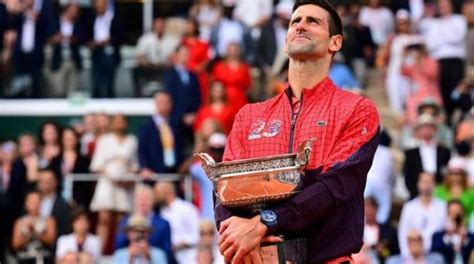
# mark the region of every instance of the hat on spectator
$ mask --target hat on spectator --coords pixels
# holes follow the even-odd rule
[[[281,18],[288,19],[288,21],[291,17],[292,13],[293,3],[290,1],[281,1],[276,5],[275,12],[276,16],[280,17]]]
[[[432,108],[435,110],[435,114],[438,114],[440,110],[440,106],[434,99],[430,97],[426,97],[420,102],[417,108],[417,110],[418,114],[422,114],[426,108]]]
[[[404,9],[400,9],[396,12],[395,17],[398,20],[409,20],[410,18],[410,13],[406,10]]]
[[[151,232],[151,225],[149,220],[141,215],[135,214],[134,214],[128,219],[125,231],[129,231],[131,230],[138,231]]]
[[[437,124],[435,119],[432,115],[427,113],[422,113],[418,118],[415,127],[415,129],[417,129],[424,126],[431,126],[437,128]]]
[[[209,138],[208,142],[208,146],[214,148],[218,148],[225,147],[226,142],[227,138],[225,134],[221,133],[213,133]]]
[[[468,165],[466,161],[466,160],[463,159],[459,157],[454,157],[450,159],[448,163],[447,170],[448,173],[458,173],[463,175],[467,175],[467,173],[466,169]]]

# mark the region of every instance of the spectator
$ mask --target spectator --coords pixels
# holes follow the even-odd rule
[[[94,144],[96,135],[96,128],[97,128],[95,115],[91,113],[87,114],[82,117],[82,121],[84,125],[84,132],[81,136],[80,141],[80,153],[86,157],[90,159],[92,157]]]
[[[0,95],[1,97],[4,93],[5,82],[3,77],[6,73],[4,70],[3,52],[4,50],[4,35],[7,28],[7,24],[8,22],[7,18],[8,14],[5,3],[1,2],[0,3],[0,74],[2,77],[0,80]],[[3,259],[0,256],[0,260]]]
[[[40,206],[41,198],[39,192],[35,191],[31,191],[26,194],[24,208],[27,213],[15,221],[13,229],[12,247],[19,264],[39,263],[38,261],[48,264],[49,263],[53,263],[53,257],[52,250],[56,237],[56,231],[54,219],[50,217],[45,218],[40,215]]]
[[[220,263],[224,263],[224,257],[220,254],[219,249],[217,244],[216,229],[214,221],[209,219],[201,221],[199,226],[200,232],[200,236],[198,258],[198,264]],[[208,261],[204,261],[207,259]]]
[[[60,236],[70,233],[70,207],[62,197],[58,194],[57,189],[58,184],[57,179],[52,170],[43,170],[39,172],[38,179],[38,190],[41,196],[40,211],[40,216],[43,218],[47,218],[51,217],[55,220],[56,230],[56,235],[55,239]]]
[[[376,217],[376,221],[381,224],[385,224],[389,220],[392,204],[392,193],[395,181],[395,159],[390,148],[391,138],[385,130],[382,130],[378,147],[375,153],[374,160],[367,176],[367,181],[364,193],[364,197],[372,197],[377,202],[378,208]]]
[[[133,213],[122,218],[118,228],[118,232],[116,236],[115,245],[116,250],[127,247],[130,242],[125,231],[128,222],[131,217],[137,215],[149,220],[151,226],[151,230],[148,237],[148,241],[151,246],[162,250],[167,256],[168,262],[172,263],[174,259],[171,246],[171,233],[170,224],[159,215],[153,211],[153,190],[149,187],[145,185],[140,185],[135,187],[134,198],[134,208]]]
[[[388,257],[399,253],[398,241],[397,234],[396,230],[388,224],[384,224],[377,221],[376,217],[378,213],[378,206],[376,201],[373,197],[369,197],[365,199],[365,223],[364,234],[363,238],[364,246],[370,248],[371,252],[377,257],[380,263],[385,263],[384,262]]]
[[[412,89],[409,79],[401,73],[402,67],[404,63],[404,50],[409,45],[422,43],[423,40],[421,36],[416,34],[413,32],[408,11],[404,10],[399,10],[396,15],[396,22],[397,30],[396,34],[389,36],[377,52],[376,65],[381,69],[386,69],[385,83],[391,109],[400,115],[404,113],[404,107],[407,99]]]
[[[233,15],[234,5],[229,1],[223,1],[223,16],[221,16],[217,24],[213,27],[211,31],[210,42],[213,49],[215,53],[215,57],[219,58],[223,58],[227,56],[228,47],[230,43],[234,42],[238,44],[241,48],[241,50],[245,51],[249,49],[251,44],[252,40],[249,34],[245,30],[244,26],[239,22],[232,19]]]
[[[367,6],[363,6],[360,11],[359,20],[361,24],[370,28],[372,36],[373,41],[377,46],[381,45],[386,42],[388,37],[394,30],[394,20],[392,12],[386,7],[382,6],[380,0],[369,0]]]
[[[171,239],[176,259],[178,263],[196,263],[197,259],[197,247],[199,239],[199,217],[197,209],[191,204],[177,197],[174,183],[169,182],[157,182],[155,185],[155,196],[158,203],[161,207],[161,216],[171,224]]]
[[[356,90],[362,88],[359,82],[354,75],[350,68],[345,64],[345,60],[342,53],[337,52],[332,60],[331,67],[329,73],[330,79],[339,87],[346,90]]]
[[[139,144],[138,149],[138,155],[142,177],[149,179],[155,173],[168,173],[175,172],[182,160],[182,149],[181,136],[179,126],[176,121],[171,119],[171,115],[173,104],[172,98],[170,93],[166,91],[158,91],[154,97],[155,114],[143,123],[139,130],[138,137]]]
[[[98,113],[94,115],[95,119],[96,129],[96,140],[100,138],[103,135],[108,134],[111,130],[111,118],[105,113]]]
[[[222,82],[218,81],[212,82],[210,92],[207,103],[200,108],[197,114],[196,119],[194,126],[194,131],[199,131],[201,128],[204,121],[208,119],[214,119],[218,121],[226,134],[228,134],[232,127],[234,116],[236,111],[232,109],[228,102],[228,98],[227,91]]]
[[[200,38],[205,41],[209,41],[211,32],[211,30],[218,22],[222,12],[220,5],[216,0],[199,0],[189,9],[189,16],[193,19],[197,20],[199,25]]]
[[[73,2],[66,5],[60,17],[58,17],[56,22],[57,32],[51,38],[50,40],[53,50],[51,66],[51,71],[50,81],[51,89],[49,92],[49,96],[54,97],[64,97],[72,94],[78,91],[80,80],[80,72],[83,68],[81,55],[79,51],[84,38],[84,34],[82,26],[79,20],[80,12],[79,6]]]
[[[212,71],[212,78],[223,83],[227,91],[230,106],[237,111],[248,102],[247,97],[247,92],[251,86],[250,66],[242,60],[239,45],[232,41],[227,48],[227,56],[221,61],[216,63]]]
[[[344,44],[341,50],[341,52],[344,56],[346,64],[350,66],[359,81],[361,82],[362,88],[366,87],[367,81],[367,70],[369,65],[373,64],[373,61],[375,53],[375,45],[372,39],[370,28],[361,24],[359,21],[360,7],[360,3],[351,3],[348,10],[348,14],[346,14],[346,8],[342,5],[338,8],[338,12],[340,15],[343,23],[344,39]]]
[[[86,211],[81,207],[77,207],[72,211],[71,216],[72,233],[67,235],[60,236],[57,242],[56,257],[58,261],[65,258],[66,255],[71,252],[80,254],[84,254],[88,255],[91,259],[91,263],[99,263],[101,255],[101,242],[97,236],[89,233],[90,223]]]
[[[95,16],[93,26],[93,28],[89,29],[89,46],[92,52],[92,97],[97,98],[111,98],[115,97],[115,90],[114,85],[115,77],[115,73],[121,59],[120,52],[120,47],[122,40],[122,35],[123,29],[119,24],[118,20],[113,11],[108,6],[108,0],[95,0],[94,2]]]
[[[432,235],[436,232],[442,229],[446,221],[446,203],[438,198],[434,197],[435,180],[432,174],[424,172],[420,174],[418,181],[418,196],[403,205],[399,224],[398,237],[400,245],[400,249],[402,257],[407,257],[411,254],[410,243],[407,243],[407,238],[410,234],[412,230],[418,230],[421,234],[423,238],[423,246],[424,252],[428,252],[431,247],[432,239]]]
[[[466,20],[462,15],[454,14],[451,0],[437,0],[437,10],[440,16],[436,18],[425,18],[420,23],[420,30],[425,40],[430,55],[439,62],[440,67],[439,76],[439,85],[441,89],[441,93],[448,118],[448,124],[451,120],[451,116],[453,112],[453,104],[451,95],[457,84],[463,79],[464,73],[464,61],[466,58],[466,48],[465,44],[467,29],[467,24]]]
[[[448,201],[453,199],[457,199],[461,202],[463,206],[463,210],[469,218],[474,211],[474,190],[468,186],[468,176],[466,171],[460,164],[456,164],[451,162],[448,166],[444,182],[442,185],[438,185],[435,189],[435,196],[447,202]]]
[[[402,74],[406,76],[409,79],[413,89],[410,91],[405,103],[405,115],[407,119],[414,120],[416,119],[418,107],[426,98],[430,98],[433,102],[439,106],[442,106],[443,102],[441,97],[438,82],[438,76],[439,72],[438,63],[427,54],[425,46],[422,44],[413,44],[415,45],[410,45],[405,48],[403,61],[401,68]]]
[[[71,128],[65,128],[62,132],[61,138],[62,152],[52,160],[50,166],[61,181],[64,181],[67,175],[71,173],[89,173],[90,160],[79,153],[79,135]],[[72,197],[63,190],[63,197],[66,199],[72,198],[76,203],[88,209],[92,198],[93,188],[90,182],[74,182],[72,192]]]
[[[453,105],[454,109],[458,109],[461,111],[460,120],[463,120],[469,113],[473,109],[474,93],[474,66],[470,66],[467,71],[467,75],[457,86],[451,95],[451,99],[453,100]]]
[[[164,264],[168,263],[165,253],[161,249],[151,246],[148,241],[152,228],[148,219],[140,215],[133,215],[128,220],[126,228],[127,237],[130,242],[127,248],[123,248],[116,251],[113,258],[113,263],[139,263]]]
[[[211,135],[215,133],[224,133],[224,131],[219,121],[215,119],[212,119],[208,118],[202,122],[201,129],[195,133],[195,140],[196,142],[194,146],[193,152],[195,153],[205,151],[207,147],[207,144]]]
[[[445,263],[443,258],[440,254],[436,253],[427,253],[425,244],[425,239],[423,235],[419,231],[415,230],[411,230],[404,238],[404,243],[408,245],[408,250],[407,255],[401,255],[390,257],[385,264],[413,263],[420,263],[441,264]]]
[[[189,54],[189,50],[186,46],[182,45],[177,48],[177,49],[174,55],[173,67],[165,73],[165,86],[171,95],[172,97],[173,107],[171,119],[182,124],[186,127],[190,127],[194,123],[195,115],[201,104],[201,100],[199,84],[197,76],[193,73],[186,69],[186,63],[188,62]]]
[[[19,156],[15,161],[12,168],[8,192],[7,193],[7,198],[9,205],[9,211],[11,212],[14,219],[20,216],[21,208],[23,208],[26,192],[31,189],[34,188],[38,179],[38,168],[39,158],[37,152],[37,147],[35,139],[32,135],[28,134],[19,135],[18,142],[18,148]]]
[[[38,136],[39,142],[39,156],[40,154],[39,167],[41,168],[45,168],[49,166],[52,160],[60,154],[61,150],[61,138],[60,140],[61,133],[61,129],[57,123],[51,121],[47,121],[41,125]]]
[[[405,179],[405,183],[412,199],[418,195],[417,187],[418,177],[422,172],[426,172],[435,175],[435,182],[438,183],[442,182],[442,171],[449,161],[451,155],[450,150],[440,145],[436,141],[436,135],[437,127],[436,122],[430,114],[425,113],[419,117],[415,128],[415,136],[419,139],[420,143],[419,146],[405,151],[405,161],[403,165],[403,172]],[[428,243],[426,240],[424,244]]]
[[[202,101],[209,96],[208,86],[209,86],[208,76],[207,69],[209,63],[210,57],[210,48],[208,42],[200,39],[199,36],[199,25],[197,21],[193,19],[189,19],[186,23],[186,29],[182,40],[182,44],[188,48],[189,54],[188,59],[186,65],[188,70],[194,73],[198,78],[200,89],[200,93]]]
[[[464,120],[459,123],[456,133],[456,142],[460,142],[465,141],[471,142],[474,138],[474,113],[470,113]],[[472,149],[474,145],[471,144]]]
[[[471,155],[471,147],[470,142],[466,141],[463,141],[456,144],[457,156],[451,158],[448,164],[448,167],[452,166],[454,167],[463,168],[467,173],[468,180],[468,185],[470,188],[474,188],[474,156]]]
[[[151,95],[152,91],[147,88],[155,81],[158,86],[153,88],[163,89],[163,75],[166,68],[171,63],[170,58],[179,43],[179,39],[165,31],[166,25],[166,19],[159,17],[154,19],[152,31],[144,34],[139,38],[136,49],[137,49],[136,66],[133,70],[133,74],[135,85],[135,96],[139,97]]]
[[[42,81],[43,83],[42,67],[44,63],[44,46],[48,37],[51,35],[50,31],[50,26],[48,22],[48,17],[34,9],[36,2],[35,0],[27,0],[23,2],[23,10],[14,20],[14,26],[17,33],[12,58],[15,69],[15,74],[18,82],[23,82],[26,87],[16,87],[20,89],[31,87],[31,97],[35,98],[39,98],[44,95],[43,86]]]
[[[250,45],[248,46],[249,48],[245,50],[246,58],[247,62],[253,63],[255,59],[255,49],[256,43],[261,33],[261,28],[271,19],[273,12],[273,4],[271,0],[241,0],[236,2],[235,8],[233,11],[233,16],[235,20],[241,22],[245,27],[245,31],[247,31],[251,39]]]
[[[118,223],[119,215],[131,211],[132,206],[130,200],[131,193],[129,184],[126,182],[128,174],[138,170],[136,153],[137,151],[137,141],[135,136],[127,134],[128,121],[124,115],[118,114],[113,117],[111,124],[112,133],[107,134],[100,137],[97,142],[97,147],[91,162],[90,169],[91,171],[100,175],[98,181],[90,207],[93,212],[98,212],[98,220],[96,233],[100,238],[102,242],[108,241],[109,233],[109,228],[116,223]]]
[[[450,200],[448,203],[447,218],[448,218],[445,230],[437,232],[433,235],[433,243],[430,251],[441,253],[447,263],[469,263],[471,254],[474,248],[474,235],[466,230],[465,213],[462,202],[458,200]]]
[[[466,62],[468,66],[474,67],[474,2],[472,1],[464,1],[463,6],[463,14],[467,21],[468,25],[468,30],[466,40],[467,54],[467,58]]]

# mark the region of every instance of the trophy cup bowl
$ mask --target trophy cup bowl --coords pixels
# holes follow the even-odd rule
[[[273,203],[284,200],[298,192],[297,188],[302,178],[312,150],[311,147],[315,139],[310,139],[302,142],[298,147],[298,153],[271,156],[267,157],[247,159],[216,163],[212,157],[206,153],[199,153],[194,155],[201,159],[203,163],[203,168],[209,178],[214,184],[214,190],[221,204],[226,207],[231,208],[243,208],[247,209],[260,210]]]

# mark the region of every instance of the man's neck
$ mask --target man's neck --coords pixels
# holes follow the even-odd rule
[[[430,195],[420,195],[420,200],[423,205],[427,205],[431,204],[432,198],[432,196]]]
[[[293,95],[300,100],[303,89],[312,89],[319,83],[328,76],[330,65],[330,60],[326,62],[327,61],[320,60],[316,61],[312,60],[298,60],[290,59],[290,64],[288,76],[289,83],[293,93]]]

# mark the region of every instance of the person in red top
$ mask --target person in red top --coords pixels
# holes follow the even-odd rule
[[[209,93],[208,92],[209,78],[206,70],[210,59],[209,52],[209,43],[200,39],[199,36],[200,35],[198,22],[194,19],[189,19],[186,24],[186,28],[184,36],[182,40],[182,45],[188,47],[189,52],[188,59],[186,67],[192,72],[198,76],[201,98],[208,98]]]
[[[229,133],[232,127],[234,116],[236,112],[228,103],[228,99],[226,91],[224,85],[218,81],[214,81],[211,86],[209,99],[207,104],[203,105],[198,111],[194,125],[194,132],[199,131],[204,121],[208,119],[214,119],[218,121],[224,130],[225,134]]]
[[[212,72],[212,78],[223,83],[227,90],[230,105],[237,110],[247,103],[247,91],[251,85],[250,66],[241,59],[240,47],[238,43],[233,42],[229,44],[226,58],[215,65]]]
[[[364,201],[363,194],[368,171],[371,166],[379,136],[379,118],[375,106],[369,99],[341,90],[327,77],[333,54],[341,49],[343,38],[341,20],[328,0],[296,0],[286,39],[285,49],[290,59],[288,83],[286,91],[264,102],[244,106],[237,115],[226,146],[224,161],[268,156],[295,152],[298,145],[306,139],[316,138],[312,152],[299,193],[285,201],[267,208],[257,215],[253,215],[246,211],[227,208],[216,202],[216,219],[219,229],[219,248],[228,263],[261,263],[260,248],[261,241],[276,242],[280,240],[276,235],[284,235],[286,261],[301,263],[354,263],[350,255],[361,250],[364,224]]]

